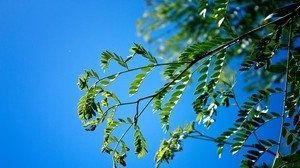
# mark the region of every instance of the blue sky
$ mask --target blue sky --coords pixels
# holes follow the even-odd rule
[[[50,168],[71,167],[80,167],[101,168],[111,167],[112,162],[110,156],[99,153],[102,143],[103,125],[93,132],[85,132],[77,115],[77,102],[83,93],[78,90],[77,84],[77,78],[82,74],[84,69],[91,69],[100,70],[99,61],[100,53],[105,50],[113,51],[125,56],[129,55],[128,49],[132,46],[133,42],[144,44],[143,39],[136,35],[136,20],[141,17],[146,6],[144,1],[98,0],[85,1],[81,0],[62,0],[58,1],[42,0],[0,0],[0,70],[1,78],[0,86],[1,92],[0,96],[1,116],[0,163],[1,167],[27,167],[31,168],[40,167]],[[184,143],[184,151],[176,155],[175,160],[170,163],[169,167],[197,167],[201,165],[205,167],[210,166],[239,165],[239,153],[235,158],[225,154],[222,159],[218,159],[216,152],[216,145],[212,143],[191,140]],[[142,128],[149,143],[149,153],[144,159],[138,159],[131,154],[128,158],[128,167],[154,167],[153,157],[159,146],[160,140],[166,135],[161,131],[158,117],[149,110],[140,122],[145,124]],[[113,89],[120,91],[128,88],[116,85]],[[182,113],[174,114],[174,118],[182,118]],[[191,103],[188,98],[182,104]],[[165,163],[162,167],[168,167]],[[158,88],[160,83],[158,79]]]

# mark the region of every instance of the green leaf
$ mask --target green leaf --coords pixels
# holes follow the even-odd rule
[[[233,147],[230,151],[232,154],[233,155],[238,152],[241,148],[241,146],[239,145],[237,145]]]
[[[299,143],[299,141],[296,141],[292,143],[291,146],[291,153],[295,153],[298,149],[299,145],[298,147]]]
[[[214,7],[214,11],[213,18],[215,18],[217,22],[218,27],[221,27],[222,24],[225,18],[225,17],[227,10],[228,1],[226,0],[216,0],[214,1],[216,5]]]
[[[217,153],[219,158],[221,158],[221,157],[223,150],[223,145],[218,145]]]
[[[120,121],[120,122],[125,124],[126,122],[124,119],[120,118],[117,119]]]
[[[274,140],[270,139],[267,140],[274,145],[278,145],[278,142]]]
[[[269,71],[273,73],[282,73],[286,71],[286,67],[280,64],[276,64],[278,65],[270,65],[268,69],[268,71]]]
[[[229,107],[229,105],[230,105],[228,96],[226,96],[222,99],[221,104],[224,106]]]
[[[97,119],[90,121],[84,124],[83,126],[86,131],[94,131],[101,120],[97,118]]]
[[[126,158],[126,154],[122,155],[121,155],[116,151],[115,150],[113,157],[113,158],[116,162],[116,163],[120,164],[125,167],[126,165],[126,163],[124,159]],[[113,166],[116,167],[116,165]]]
[[[133,123],[131,118],[127,117],[127,119],[128,123],[132,124]]]
[[[261,153],[255,150],[248,150],[247,152],[257,157],[261,155]]]
[[[273,145],[271,143],[265,140],[261,140],[263,139],[259,140],[259,142],[260,142],[266,147],[271,147]]]
[[[82,75],[82,76],[78,78],[78,83],[77,84],[80,90],[88,90],[88,86],[89,88],[88,83],[88,78],[84,75]]]
[[[113,58],[113,54],[108,51],[103,51],[105,52],[102,52],[101,56],[101,60],[100,63],[101,61],[101,66],[103,70],[106,70],[107,69],[109,65],[109,61]]]
[[[188,71],[182,75],[183,77],[180,82],[175,89],[176,89],[176,91],[172,93],[172,94],[168,101],[164,104],[162,109],[161,110],[159,114],[160,116],[161,125],[162,123],[165,127],[167,131],[169,127],[169,120],[171,113],[179,100],[181,98],[182,94],[186,87],[191,77],[191,73]]]
[[[102,85],[102,86],[106,87],[107,86],[117,78],[119,74],[117,73],[118,74],[111,75],[106,77],[99,81]],[[107,79],[109,80],[104,80]]]
[[[267,91],[270,93],[275,93],[277,92],[273,89],[269,88],[267,88]]]
[[[141,55],[149,60],[151,63],[156,64],[157,64],[157,61],[155,57],[148,51],[142,46],[136,43],[135,42],[133,47],[131,47],[130,51],[131,49],[131,52]]]
[[[264,20],[268,20],[273,17],[282,17],[290,13],[295,10],[295,8],[299,7],[299,5],[297,4],[292,4],[278,9],[276,9],[274,13],[268,15]]]
[[[294,168],[299,167],[300,163],[300,155],[298,154],[289,154],[289,155],[282,157],[276,157],[274,164],[274,167],[280,167],[284,166],[290,168],[288,167]]]
[[[292,141],[293,143],[294,137],[293,139],[293,134],[288,134],[287,139],[286,137],[287,141],[287,145],[291,145]]]
[[[253,144],[254,147],[260,151],[258,152],[265,152],[266,148],[262,145],[258,144]]]
[[[134,142],[135,148],[135,154],[137,154],[138,158],[140,158],[144,156],[147,151],[147,146],[146,141],[143,135],[138,126],[133,127],[135,128],[134,136],[135,138]]]
[[[121,142],[121,153],[127,154],[125,153],[130,150],[130,149],[123,140],[119,141]]]
[[[110,83],[110,82],[105,80],[101,80],[100,82],[104,87],[109,85]]]
[[[282,136],[286,138],[287,136],[287,128],[286,127],[282,127]]]
[[[252,155],[247,154],[243,156],[247,157],[246,158],[252,161],[256,161],[257,159],[258,158]]]
[[[196,59],[196,60],[200,60],[206,57],[205,54],[210,51],[215,47],[224,43],[227,42],[228,39],[223,38],[219,37],[215,37],[214,39],[200,43],[197,43],[193,44],[185,49],[181,54],[178,59],[180,63],[181,62],[192,61]]]
[[[271,112],[271,114],[275,117],[280,117],[281,115],[275,112]]]
[[[102,101],[101,99],[101,105],[105,107],[108,107],[109,102],[108,104],[108,98],[105,97]]]
[[[134,95],[138,90],[140,88],[141,84],[145,78],[148,73],[154,68],[152,67],[154,66],[150,65],[147,67],[142,69],[142,73],[138,74],[130,85],[129,92],[130,95]]]
[[[78,112],[79,118],[80,118],[82,122],[86,122],[85,121],[90,119],[97,114],[96,113],[97,108],[95,103],[94,100],[98,93],[102,92],[103,90],[101,87],[97,86],[96,86],[91,88],[87,91],[86,95],[82,96],[79,101],[78,106]]]

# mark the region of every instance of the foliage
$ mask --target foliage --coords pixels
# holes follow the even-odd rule
[[[165,1],[158,2],[146,1],[150,4],[155,6],[146,11],[144,17],[138,23],[139,29],[146,39],[150,40],[151,33],[160,32],[159,39],[152,39],[163,46],[159,53],[167,58],[167,62],[161,63],[148,51],[142,46],[135,43],[131,49],[132,55],[124,58],[115,53],[104,51],[101,56],[101,67],[103,71],[108,70],[109,66],[113,61],[125,70],[100,78],[95,70],[85,70],[85,74],[78,79],[78,87],[87,93],[79,99],[78,114],[86,130],[91,131],[95,130],[97,125],[106,121],[102,151],[113,156],[113,168],[119,164],[126,167],[126,154],[129,150],[128,143],[125,138],[132,128],[134,132],[134,152],[139,158],[144,156],[147,152],[147,142],[140,128],[139,117],[153,104],[153,111],[158,111],[163,128],[171,137],[167,140],[163,140],[155,156],[156,167],[165,162],[167,163],[174,158],[175,153],[182,150],[182,142],[190,138],[215,142],[218,148],[217,152],[220,158],[225,145],[231,145],[230,153],[234,154],[243,148],[247,149],[240,166],[245,167],[261,166],[266,167],[271,164],[262,161],[262,165],[258,165],[258,160],[267,153],[275,156],[271,167],[299,167],[300,153],[299,147],[300,113],[299,109],[300,101],[300,73],[299,69],[300,55],[299,36],[300,24],[299,20],[300,4],[293,1],[281,1],[274,3],[268,0],[245,3],[241,1],[217,0],[213,1],[203,0],[193,1],[181,0]],[[129,87],[129,94],[133,95],[139,92],[144,81],[151,72],[159,67],[164,67],[162,74],[165,79],[165,84],[151,94],[130,102],[123,101],[114,93],[108,90],[108,86],[120,76],[130,73],[138,72]],[[174,108],[180,100],[185,90],[192,83],[196,83],[194,90],[195,99],[190,101],[195,113],[195,120],[170,132],[170,118]],[[225,107],[234,109],[238,108],[237,118],[233,125],[217,137],[206,136],[198,130],[202,123],[205,128],[209,129],[216,120],[217,112]],[[256,132],[272,120],[279,124],[278,139],[267,137],[259,137]],[[246,86],[245,88],[249,98],[240,105],[234,87],[243,80]],[[116,113],[119,107],[129,105],[136,105],[135,114],[119,117]],[[231,80],[233,74],[229,70],[234,62],[241,62],[239,67],[234,66],[235,71],[243,72],[243,79]],[[282,95],[282,109],[272,109],[273,103],[268,101],[277,95]],[[146,65],[139,67],[131,68],[130,63],[141,57],[145,59]],[[119,137],[114,131],[122,127],[126,129]],[[254,137],[254,141],[249,138]]]

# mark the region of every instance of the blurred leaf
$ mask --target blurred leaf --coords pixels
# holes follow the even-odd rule
[[[285,66],[279,64],[277,65],[270,65],[268,69],[268,71],[275,73],[280,73],[285,72],[286,68]]]

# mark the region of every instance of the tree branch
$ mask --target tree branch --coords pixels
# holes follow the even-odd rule
[[[201,140],[209,141],[217,143],[221,143],[219,142],[221,141],[216,138],[209,136],[205,135],[197,130],[194,129],[193,131],[199,135],[187,135],[187,137],[188,137]],[[227,145],[231,145],[235,144],[232,142],[224,141],[220,142]],[[243,147],[256,148],[253,145],[243,144],[242,145]],[[267,150],[267,152],[275,156],[276,156],[276,153],[272,152],[274,151]]]
[[[171,62],[169,63],[164,63],[156,64],[152,64],[148,65],[135,68],[130,69],[123,71],[112,74],[99,79],[95,82],[95,86],[96,85],[101,81],[105,79],[106,79],[111,76],[120,75],[130,72],[143,69],[143,68],[152,67],[156,67],[170,65],[180,65],[190,63],[192,62]]]
[[[279,138],[278,143],[279,144],[277,150],[277,156],[280,156],[280,148],[282,141],[282,135],[283,127],[285,120],[286,106],[287,94],[288,90],[288,86],[289,80],[288,82],[289,76],[288,78],[289,68],[289,64],[291,56],[291,50],[290,52],[292,45],[292,38],[293,22],[293,18],[291,18],[290,22],[289,33],[289,37],[287,53],[287,59],[286,72],[285,76],[286,76],[285,84],[283,105],[283,109],[281,117],[281,126]],[[273,165],[274,164],[276,159],[275,157]]]

